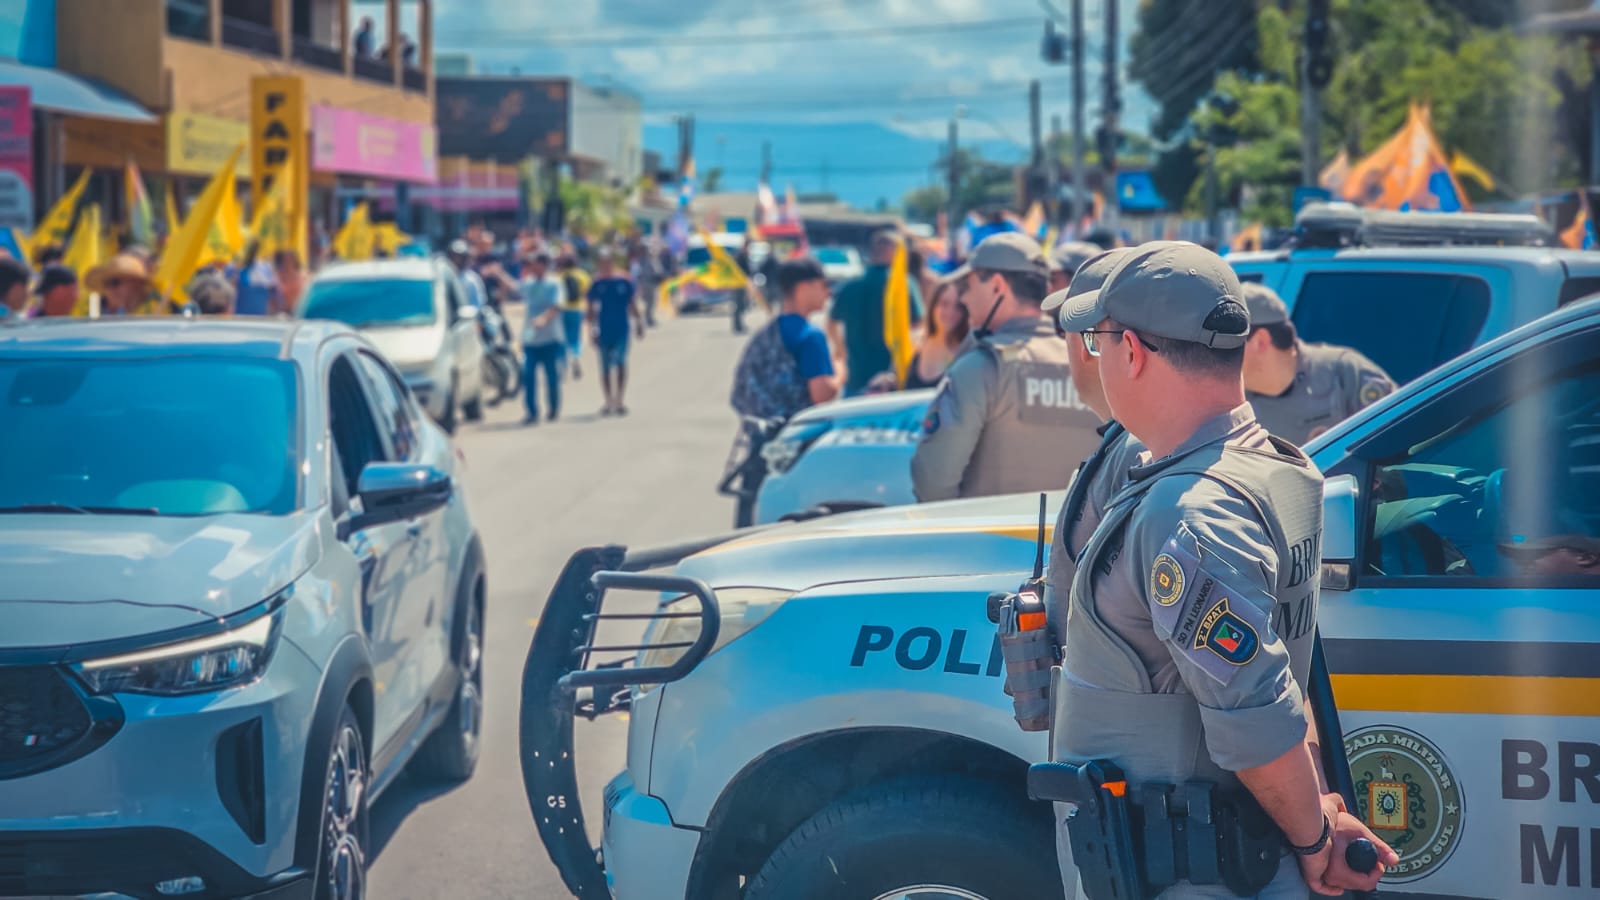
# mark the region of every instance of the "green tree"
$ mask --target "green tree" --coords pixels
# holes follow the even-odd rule
[[[929,185],[916,188],[907,193],[902,200],[902,205],[906,218],[917,221],[934,222],[940,211],[946,209],[948,193],[943,185]]]
[[[566,225],[569,230],[592,240],[600,239],[613,232],[627,229],[631,224],[626,197],[622,190],[606,185],[563,178],[560,187],[560,196],[566,211]]]
[[[957,215],[964,216],[968,211],[1013,206],[1016,200],[1016,166],[987,160],[975,150],[958,148],[956,158],[958,174]],[[948,191],[944,185],[931,185],[914,189],[903,197],[901,202],[909,218],[933,221],[940,211],[948,208]],[[937,162],[940,172],[948,172],[949,163],[947,156]]]
[[[703,192],[709,194],[719,192],[724,175],[724,170],[720,167],[713,167],[706,172],[700,187]]]

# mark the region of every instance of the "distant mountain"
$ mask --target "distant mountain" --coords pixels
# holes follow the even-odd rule
[[[944,173],[933,168],[944,153],[945,140],[912,136],[885,125],[868,122],[758,122],[697,119],[694,156],[699,177],[720,166],[723,170],[720,191],[754,191],[759,179],[763,141],[772,143],[773,189],[781,198],[785,185],[792,184],[798,193],[831,193],[859,208],[873,210],[881,201],[892,209],[898,208],[905,194],[916,187],[944,181]],[[676,165],[677,129],[675,124],[645,124],[644,147],[661,154],[664,167]],[[979,140],[960,144],[978,149],[986,159],[1009,162],[1025,161],[1026,149],[1009,141]]]

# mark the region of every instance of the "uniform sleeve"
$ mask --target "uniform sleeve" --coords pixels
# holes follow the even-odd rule
[[[1347,354],[1348,368],[1346,376],[1346,408],[1345,415],[1349,416],[1393,392],[1396,386],[1390,377],[1376,364],[1361,354],[1353,352]]]
[[[1213,483],[1174,478],[1155,486],[1140,504],[1143,512],[1131,528],[1134,574],[1141,583],[1156,635],[1166,644],[1186,687],[1198,701],[1209,756],[1222,768],[1234,772],[1274,761],[1304,739],[1307,723],[1302,692],[1293,676],[1287,647],[1272,627],[1278,559],[1267,534],[1246,503]]]
[[[974,352],[959,358],[948,370],[924,420],[921,436],[911,462],[914,492],[921,503],[958,498],[961,482],[984,427],[994,385],[994,366],[986,353]]]

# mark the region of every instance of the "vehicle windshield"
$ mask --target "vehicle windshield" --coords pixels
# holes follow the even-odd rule
[[[431,281],[416,279],[329,279],[312,282],[303,309],[304,318],[336,320],[358,329],[431,325],[436,322],[438,314],[434,298],[434,287]]]
[[[705,265],[710,261],[710,254],[709,250],[703,247],[692,247],[687,249],[686,258],[686,264],[690,267]]]
[[[822,247],[816,249],[815,256],[819,263],[837,265],[849,265],[853,263],[850,253],[845,248],[833,247]]]
[[[232,513],[285,514],[296,508],[298,496],[297,460],[296,378],[293,364],[278,360],[184,357],[127,360],[89,358],[0,360],[0,434],[27,437],[23,440],[0,440],[0,513],[21,511],[106,512],[125,510],[148,514],[187,516]]]

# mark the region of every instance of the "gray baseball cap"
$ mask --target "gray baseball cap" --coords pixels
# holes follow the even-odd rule
[[[1066,272],[1070,275],[1078,270],[1084,263],[1102,252],[1100,246],[1080,241],[1073,241],[1057,245],[1048,252],[1048,259],[1052,270]]]
[[[1119,267],[1126,257],[1134,252],[1133,248],[1118,248],[1102,251],[1095,247],[1095,253],[1076,269],[1067,288],[1048,294],[1041,306],[1042,311],[1049,312],[1062,306],[1069,300],[1090,291],[1099,290],[1114,271]]]
[[[1190,242],[1151,242],[1133,249],[1100,288],[1075,296],[1061,308],[1060,326],[1069,333],[1093,329],[1107,317],[1147,335],[1198,343],[1222,350],[1242,347],[1249,333],[1248,311],[1243,303],[1240,282],[1231,267],[1216,254]],[[1213,318],[1214,314],[1231,311],[1230,306],[1239,314]]]
[[[1048,260],[1037,241],[1020,232],[1001,232],[985,238],[973,251],[965,263],[948,276],[953,280],[961,279],[974,270],[1005,272],[1032,273],[1047,278],[1050,269]]]
[[[1246,282],[1242,284],[1244,302],[1248,310],[1251,327],[1287,322],[1290,317],[1284,302],[1274,290],[1262,284],[1253,282]]]

